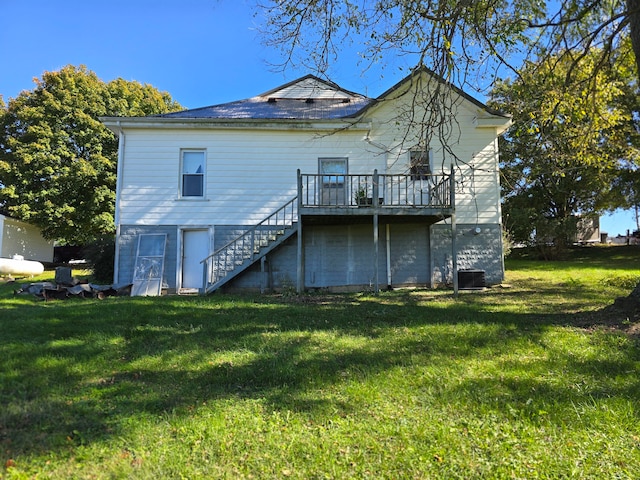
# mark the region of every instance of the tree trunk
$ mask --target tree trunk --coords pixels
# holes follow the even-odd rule
[[[630,36],[633,50],[635,55],[638,80],[640,81],[640,0],[627,0],[627,19],[630,29]]]

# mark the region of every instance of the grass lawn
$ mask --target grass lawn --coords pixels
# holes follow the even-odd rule
[[[12,295],[16,285],[0,284],[0,475],[4,478],[287,478],[464,479],[525,478],[638,478],[640,474],[640,336],[635,334],[634,316],[608,309],[616,297],[628,295],[640,277],[640,250],[636,246],[577,249],[568,261],[540,262],[521,256],[508,260],[506,284],[480,292],[462,292],[456,300],[449,291],[408,290],[371,294],[289,296],[285,295],[83,299],[43,302],[33,297]]]

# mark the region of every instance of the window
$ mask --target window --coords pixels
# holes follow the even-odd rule
[[[410,168],[411,180],[426,180],[431,173],[430,162],[430,151],[425,149],[413,150],[410,153]]]
[[[205,155],[205,151],[188,150],[182,152],[181,167],[181,197],[204,197]]]
[[[320,166],[320,171],[322,178],[323,188],[344,188],[345,176],[347,172],[347,159],[343,158],[319,158]]]

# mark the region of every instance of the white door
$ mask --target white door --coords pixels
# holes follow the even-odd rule
[[[203,287],[203,264],[199,263],[210,254],[209,249],[209,234],[208,230],[183,230],[182,255],[182,274],[181,289],[199,289]]]
[[[345,193],[345,176],[347,173],[347,158],[319,158],[319,171],[322,183],[321,186],[320,205],[335,205],[342,206],[347,205]]]

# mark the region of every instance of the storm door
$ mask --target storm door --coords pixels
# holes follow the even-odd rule
[[[141,234],[138,239],[138,246],[133,278],[133,283],[131,293],[132,296],[157,296],[161,294],[163,272],[164,268],[164,257],[166,241],[166,234]]]
[[[210,253],[209,246],[209,231],[205,229],[197,230],[184,230],[182,240],[182,270],[181,287],[182,291],[189,290],[198,290],[202,288],[204,279],[202,260],[206,258]]]
[[[319,158],[320,188],[320,204],[324,206],[329,206],[334,205],[343,206],[347,204],[346,199],[346,188],[347,158]]]

